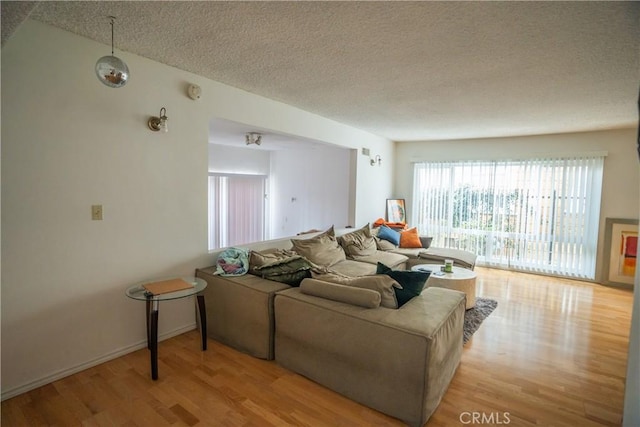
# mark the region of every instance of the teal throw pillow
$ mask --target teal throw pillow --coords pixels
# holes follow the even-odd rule
[[[396,246],[399,246],[400,242],[400,232],[394,230],[389,227],[382,225],[379,229],[378,234],[378,238],[386,240],[392,243]]]
[[[420,295],[425,286],[431,272],[393,270],[387,266],[379,262],[378,261],[376,274],[384,274],[389,276],[398,282],[402,287],[403,289],[393,288],[396,294],[396,298],[398,303],[398,308],[405,304],[413,298]]]

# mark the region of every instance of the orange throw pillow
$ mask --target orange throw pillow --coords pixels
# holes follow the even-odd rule
[[[400,232],[400,248],[421,248],[423,247],[419,237],[418,232],[416,227]]]

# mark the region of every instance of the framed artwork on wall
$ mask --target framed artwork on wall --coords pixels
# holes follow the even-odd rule
[[[603,265],[604,280],[608,284],[629,285],[633,286],[635,277],[638,239],[638,219],[606,218],[605,233],[605,247]]]
[[[390,222],[406,223],[405,199],[386,199],[386,211],[387,221]]]

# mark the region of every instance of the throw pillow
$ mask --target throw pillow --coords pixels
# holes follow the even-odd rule
[[[397,249],[397,246],[390,242],[386,240],[375,237],[376,241],[377,249],[381,251],[388,251],[392,250]]]
[[[378,235],[380,239],[386,240],[392,243],[396,246],[399,246],[400,242],[400,234],[398,231],[394,230],[389,227],[383,225],[379,228]]]
[[[423,246],[419,235],[416,227],[400,232],[400,245],[399,243],[400,248],[422,248]]]
[[[251,250],[249,257],[249,273],[255,275],[260,276],[262,275],[257,269],[264,266],[288,259],[294,256],[299,257],[299,255],[292,251],[281,249],[272,248],[260,251]]]
[[[290,251],[282,250],[264,254],[252,250],[250,258],[250,273],[261,277],[265,279],[271,280],[287,284],[291,286],[298,286],[303,279],[311,277],[311,263],[301,256]]]
[[[336,239],[333,225],[328,230],[312,238],[306,239],[291,239],[294,251],[313,263],[319,266],[329,267],[337,263],[346,259],[345,252],[338,243]]]
[[[433,238],[433,237],[420,236],[420,240],[423,248],[425,249],[429,248],[432,242]]]
[[[374,255],[377,250],[377,248],[375,240],[371,233],[368,222],[365,226],[357,230],[343,235],[337,238],[339,244],[344,250],[347,257],[352,258]]]
[[[335,274],[312,274],[313,278],[327,282],[360,288],[375,290],[381,295],[381,306],[394,309],[398,308],[398,303],[394,289],[401,287],[399,283],[389,276],[383,274],[379,275],[375,275],[354,277],[343,276]]]
[[[394,290],[398,304],[398,308],[410,301],[413,298],[420,295],[425,286],[426,282],[430,276],[430,272],[406,271],[394,270],[383,264],[378,262],[377,267],[377,274],[381,274],[388,275],[399,283],[402,287],[402,289],[394,288]]]

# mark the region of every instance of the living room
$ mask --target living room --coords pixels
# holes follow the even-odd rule
[[[242,123],[252,127],[329,144],[357,152],[347,218],[352,225],[359,226],[383,216],[386,198],[405,198],[411,208],[412,161],[430,159],[454,160],[470,156],[505,157],[547,153],[565,153],[575,151],[607,151],[603,182],[596,281],[602,280],[605,217],[638,218],[639,199],[636,145],[637,122],[623,128],[534,136],[431,139],[418,142],[395,142],[379,135],[234,87],[134,54],[116,50],[116,55],[125,59],[131,71],[131,82],[116,91],[99,84],[93,71],[96,59],[109,53],[109,46],[27,18],[2,46],[2,258],[2,396],[4,400],[145,347],[144,314],[141,305],[124,297],[126,286],[151,278],[193,274],[194,269],[213,264],[207,245],[207,188],[209,125],[213,118]],[[196,325],[192,302],[179,300],[163,313],[159,323],[162,340],[192,331]],[[168,133],[151,132],[146,124],[150,116],[155,116],[165,106],[170,128]],[[189,83],[202,87],[202,97],[195,102],[185,94]],[[96,31],[109,33],[108,21],[101,22],[103,13],[95,12]],[[102,205],[104,221],[91,221],[91,205]],[[384,160],[380,166],[371,166],[370,157],[360,154],[363,147]]]

